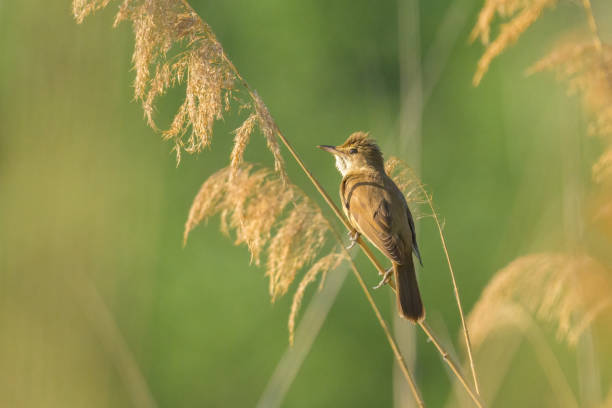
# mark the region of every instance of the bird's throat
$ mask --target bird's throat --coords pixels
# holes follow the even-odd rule
[[[336,155],[335,158],[336,166],[342,176],[345,176],[347,172],[348,173],[349,169],[349,165],[348,160],[347,160],[343,157],[340,155]]]

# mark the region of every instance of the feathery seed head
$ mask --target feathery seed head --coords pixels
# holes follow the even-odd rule
[[[223,113],[231,109],[231,103],[240,100],[237,96],[247,94],[234,86],[239,77],[212,30],[188,5],[176,0],[123,0],[115,19],[115,25],[127,20],[132,23],[135,41],[132,59],[136,76],[134,83],[134,97],[141,102],[147,122],[153,130],[160,131],[155,120],[156,101],[171,88],[185,83],[185,96],[168,128],[162,131],[163,139],[173,141],[178,163],[182,152],[199,153],[211,144],[214,123],[223,118]],[[231,158],[234,168],[239,165],[254,124],[258,124],[274,157],[275,169],[286,179],[284,163],[276,137],[276,127],[266,107],[257,94],[253,92],[247,96],[253,101],[247,105],[252,113],[236,133],[236,144]],[[73,14],[80,23],[87,15],[107,6],[110,0],[73,0]]]
[[[299,270],[314,259],[325,243],[329,229],[329,225],[318,208],[296,187],[284,180],[276,173],[264,168],[256,170],[253,165],[243,164],[236,167],[227,167],[212,175],[202,186],[194,201],[185,226],[184,240],[186,241],[190,231],[203,221],[215,214],[220,214],[222,219],[221,229],[225,231],[235,230],[236,235],[235,244],[246,243],[251,253],[251,259],[256,264],[260,263],[261,255],[266,252],[266,274],[270,280],[270,294],[273,300],[286,293]]]
[[[506,48],[516,42],[522,33],[526,31],[540,16],[545,9],[555,6],[558,0],[486,0],[485,4],[481,10],[476,24],[470,35],[471,42],[480,37],[482,43],[487,46],[485,51],[478,62],[478,66],[475,74],[473,78],[473,84],[477,86],[488,69],[493,59],[503,52]],[[508,18],[511,20],[501,26],[499,33],[493,42],[489,43],[490,31],[491,24],[494,18],[496,13],[503,18]]]
[[[324,274],[328,271],[336,269],[342,262],[347,259],[346,252],[336,247],[331,252],[314,263],[306,273],[300,282],[293,298],[288,324],[289,328],[289,338],[290,344],[293,344],[294,338],[296,318],[307,286],[315,280],[318,275]]]
[[[503,316],[509,306],[521,308],[543,322],[551,323],[557,327],[557,337],[564,339],[571,345],[575,345],[584,329],[606,309],[612,306],[612,284],[609,277],[609,270],[588,255],[573,255],[545,253],[520,257],[498,272],[484,290],[468,319],[473,345],[477,348],[493,330],[517,322],[505,320]]]

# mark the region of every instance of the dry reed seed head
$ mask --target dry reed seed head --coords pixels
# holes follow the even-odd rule
[[[505,19],[510,18],[519,11],[529,7],[536,1],[532,0],[486,0],[480,12],[476,23],[470,35],[470,41],[473,42],[479,37],[483,45],[488,45],[490,40],[490,33],[491,25],[496,14]]]
[[[153,129],[158,130],[154,118],[156,100],[170,89],[186,79],[186,88],[184,102],[178,109],[170,126],[163,134],[165,139],[173,139],[179,161],[181,150],[191,153],[198,153],[210,144],[214,121],[222,119],[224,110],[228,110],[236,77],[224,56],[223,50],[209,26],[196,14],[179,1],[173,0],[124,0],[115,19],[115,24],[125,20],[132,22],[135,39],[135,44],[132,58],[136,76],[134,83],[135,98],[141,101],[147,122]],[[75,17],[79,22],[86,15],[107,5],[108,1],[97,0],[86,2],[82,0],[75,0],[73,6]]]
[[[304,275],[297,288],[293,298],[288,323],[290,344],[293,345],[294,342],[295,326],[297,314],[299,312],[306,289],[310,283],[314,282],[317,276],[326,274],[329,271],[335,270],[343,261],[347,259],[345,251],[340,248],[336,247],[331,252],[314,263]]]
[[[612,241],[612,189],[608,188],[603,188],[595,194],[591,195],[589,206],[589,214],[591,226],[595,227],[599,232],[604,234],[608,241]]]
[[[177,0],[123,0],[115,19],[115,25],[125,20],[132,21],[135,43],[132,59],[136,75],[134,83],[135,98],[141,101],[147,122],[154,130],[158,130],[154,117],[157,98],[163,95],[171,88],[186,80],[185,99],[177,110],[169,128],[162,132],[164,140],[173,140],[178,164],[181,158],[181,152],[198,153],[210,145],[214,122],[223,118],[223,112],[228,111],[233,100],[234,85],[237,79],[234,69],[209,26],[187,6]],[[242,156],[255,122],[258,124],[274,157],[274,168],[287,183],[285,167],[277,137],[278,130],[266,106],[257,93],[251,95],[254,103],[250,108],[255,110],[255,116],[250,116],[236,133],[235,146],[231,159],[234,168],[242,162]],[[107,5],[110,0],[74,0],[73,7],[75,17],[79,22],[88,14]]]
[[[283,180],[287,181],[288,180],[285,167],[284,160],[281,154],[278,140],[276,135],[278,131],[277,127],[267,107],[257,93],[253,93],[253,97],[255,105],[255,109],[258,116],[258,123],[260,128],[266,139],[268,149],[272,152],[274,159],[274,165],[275,169]]]
[[[80,25],[84,19],[84,18],[98,10],[106,7],[111,0],[73,0],[72,7],[73,16]]]
[[[294,200],[295,192],[277,177],[271,177],[269,170],[265,169],[257,172],[248,179],[247,183],[237,184],[233,178],[229,183],[227,198],[228,205],[235,205],[229,226],[236,229],[236,244],[246,243],[251,253],[251,261],[259,265],[261,252],[271,236],[271,230],[284,208]]]
[[[294,205],[288,215],[284,218],[269,245],[266,275],[270,278],[269,290],[272,301],[286,293],[296,274],[304,265],[313,260],[324,244],[329,229],[329,225],[321,213],[319,208],[314,206],[305,196],[301,201]]]
[[[474,40],[480,37],[483,44],[487,46],[486,50],[479,60],[476,72],[473,79],[473,84],[477,86],[488,69],[493,59],[500,54],[506,48],[516,42],[522,33],[539,18],[542,12],[547,8],[555,6],[558,0],[487,0],[480,13],[478,21],[471,34],[471,39]],[[501,25],[499,34],[492,43],[489,43],[490,28],[495,12],[504,18],[512,18],[506,23]]]
[[[228,184],[227,183],[229,169],[225,168],[220,170],[208,178],[202,185],[193,202],[189,212],[185,227],[183,238],[183,245],[186,244],[189,234],[197,225],[210,216],[215,214],[225,209],[224,202],[224,198]]]
[[[515,331],[519,334],[523,334],[529,326],[529,317],[526,313],[525,309],[520,305],[512,302],[507,302],[499,301],[495,306],[488,309],[483,309],[478,303],[470,314],[467,322],[469,329],[471,346],[475,349],[480,348],[492,335],[505,329]],[[461,344],[465,347],[464,339]]]
[[[590,113],[593,118],[589,126],[589,134],[600,135],[609,146],[592,168],[593,179],[596,183],[609,185],[612,181],[612,118],[612,46],[605,44],[600,48],[591,41],[564,41],[559,45],[548,55],[536,63],[528,70],[529,74],[544,71],[555,71],[559,80],[567,81],[569,93],[577,93],[581,95],[584,108]]]
[[[612,46],[604,43],[600,50],[592,41],[564,41],[559,45],[548,55],[536,63],[528,70],[529,74],[544,71],[555,71],[558,79],[567,81],[569,93],[580,93],[586,110],[592,114],[594,118],[590,126],[590,132],[607,138],[609,143],[612,136]]]
[[[234,171],[238,169],[243,162],[243,155],[258,118],[257,114],[253,113],[242,123],[242,125],[234,131],[235,136],[234,141],[234,146],[230,156],[231,160],[231,167]]]
[[[497,315],[498,309],[509,304],[518,305],[530,313],[538,320],[556,326],[558,340],[566,340],[569,345],[575,345],[584,329],[606,309],[612,306],[612,284],[610,280],[610,271],[588,255],[575,255],[544,253],[519,258],[497,272],[485,289],[470,315],[468,321],[474,345],[479,344],[478,339],[484,339],[492,331],[503,326],[503,321],[493,325],[491,315]]]
[[[404,195],[409,206],[415,218],[422,218],[428,216],[433,209],[429,208],[426,195],[428,194],[424,186],[412,168],[403,161],[392,155],[385,163],[385,171],[392,179]]]
[[[191,230],[200,223],[216,213],[221,215],[221,229],[227,231],[233,229],[236,233],[235,244],[246,243],[251,254],[252,261],[259,264],[262,253],[266,253],[266,274],[270,279],[270,294],[273,300],[286,293],[297,273],[302,267],[313,260],[323,246],[329,229],[329,225],[317,207],[296,187],[280,179],[278,173],[265,169],[254,170],[252,165],[244,164],[235,169],[227,167],[214,174],[203,184],[192,205],[185,227],[184,239],[186,240]]]
[[[612,185],[612,147],[603,154],[593,166],[592,171],[593,180],[597,183],[602,184]]]

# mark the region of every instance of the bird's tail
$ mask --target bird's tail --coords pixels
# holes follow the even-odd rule
[[[400,315],[405,318],[414,322],[420,321],[424,318],[425,314],[417,282],[412,256],[409,256],[407,262],[401,265],[393,263],[397,297]]]

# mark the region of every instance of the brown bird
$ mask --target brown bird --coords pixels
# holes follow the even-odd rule
[[[389,276],[393,270],[400,315],[416,323],[424,318],[424,310],[418,287],[412,255],[413,251],[422,264],[415,233],[414,221],[404,196],[394,182],[385,172],[382,153],[376,143],[364,132],[355,132],[341,146],[322,145],[317,147],[334,154],[336,165],[343,177],[340,187],[340,193],[343,209],[354,230],[351,234],[352,247],[359,235],[363,235],[391,261],[392,265],[376,288],[388,282]]]

